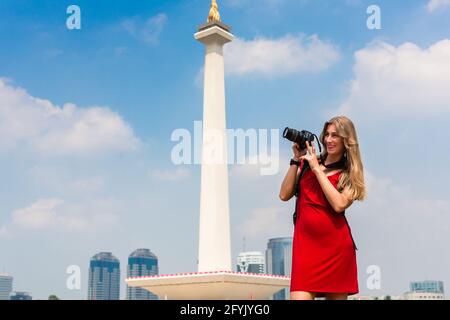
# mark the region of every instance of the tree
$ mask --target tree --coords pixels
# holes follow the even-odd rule
[[[49,296],[48,299],[49,300],[61,300],[55,295],[53,294]]]

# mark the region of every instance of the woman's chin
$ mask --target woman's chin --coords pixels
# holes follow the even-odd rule
[[[327,150],[327,152],[329,156],[338,157],[344,153],[336,152],[336,150]]]
[[[329,148],[327,151],[328,155],[335,155],[336,153],[337,152],[333,149],[330,150]]]

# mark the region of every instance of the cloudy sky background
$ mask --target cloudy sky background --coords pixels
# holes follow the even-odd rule
[[[169,138],[176,128],[194,129],[194,122],[202,118],[202,72],[204,48],[192,38],[196,28],[206,20],[210,0],[156,1],[76,1],[81,9],[81,30],[67,30],[66,25],[68,1],[7,1],[0,2],[0,169],[3,182],[0,186],[0,270],[14,276],[14,290],[31,292],[34,298],[47,298],[49,294],[72,299],[86,299],[89,258],[99,251],[110,251],[121,260],[122,274],[125,278],[127,255],[138,247],[150,248],[159,258],[160,273],[196,271],[199,207],[200,171],[198,165],[174,166],[170,156],[175,143]],[[450,286],[450,201],[448,160],[450,132],[450,0],[380,1],[382,30],[370,30],[366,27],[368,0],[327,1],[323,0],[220,0],[219,5],[223,21],[232,26],[236,39],[226,47],[227,127],[237,129],[283,129],[286,125],[319,133],[324,121],[334,115],[345,114],[352,118],[358,131],[368,188],[368,199],[351,207],[347,214],[358,248],[360,294],[375,295],[387,294],[398,295],[408,291],[410,280],[442,280]],[[292,235],[291,214],[295,202],[282,203],[278,198],[279,186],[288,167],[290,144],[280,138],[280,169],[276,175],[262,177],[259,165],[230,165],[230,208],[233,258],[242,250],[244,236],[247,250],[265,251],[268,238]],[[366,286],[367,268],[375,264],[381,268],[381,289],[372,291]],[[66,268],[77,264],[81,269],[81,290],[68,290]]]

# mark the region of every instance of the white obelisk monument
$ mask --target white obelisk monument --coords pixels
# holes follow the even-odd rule
[[[202,161],[201,174],[198,272],[182,273],[153,276],[127,278],[126,282],[129,286],[144,288],[158,295],[160,299],[190,299],[194,300],[217,299],[239,300],[244,299],[267,299],[276,292],[289,286],[290,278],[286,276],[233,272],[231,266],[230,230],[228,176],[227,161],[227,144],[225,106],[224,63],[223,48],[225,44],[233,40],[233,36],[230,32],[230,28],[221,22],[216,0],[212,0],[208,23],[200,27],[194,37],[205,45],[203,122]]]
[[[200,211],[198,271],[231,271],[231,261],[229,203],[226,123],[225,106],[224,65],[223,49],[224,45],[233,40],[233,35],[229,31],[228,27],[220,23],[220,17],[217,10],[217,2],[213,0],[213,2],[207,24],[201,27],[195,35],[195,39],[203,43],[206,49],[204,71],[203,133],[201,179]]]

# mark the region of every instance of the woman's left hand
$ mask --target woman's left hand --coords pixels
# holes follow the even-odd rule
[[[311,146],[307,140],[306,143],[307,151],[306,155],[305,155],[299,158],[302,159],[307,160],[309,164],[311,170],[319,169],[320,167],[319,163],[315,150],[314,145]]]

